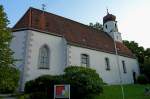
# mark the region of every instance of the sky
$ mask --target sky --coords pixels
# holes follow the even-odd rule
[[[9,27],[13,27],[15,24],[23,15],[29,8],[30,7],[34,7],[40,9],[42,8],[42,4],[46,4],[45,10],[52,13],[71,19],[87,25],[91,22],[94,23],[99,21],[102,25],[103,18],[106,14],[106,8],[108,8],[109,12],[110,13],[116,16],[118,24],[118,29],[119,31],[122,35],[123,40],[135,41],[135,42],[139,43],[139,45],[144,47],[145,48],[150,48],[150,0],[0,0],[0,5],[1,3],[4,7],[6,13],[10,22]]]

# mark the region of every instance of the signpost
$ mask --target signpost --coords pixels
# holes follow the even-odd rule
[[[70,85],[66,85],[68,84],[64,85],[63,84],[61,85],[54,85],[54,99],[58,99],[61,98],[66,99],[70,99]]]

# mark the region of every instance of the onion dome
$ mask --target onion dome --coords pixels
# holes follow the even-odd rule
[[[111,14],[107,13],[107,15],[103,17],[103,24],[109,21],[115,21],[116,20],[116,16]]]

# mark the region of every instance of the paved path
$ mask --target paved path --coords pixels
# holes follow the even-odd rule
[[[16,98],[11,96],[11,94],[0,94],[0,97],[4,97],[1,99],[16,99]]]

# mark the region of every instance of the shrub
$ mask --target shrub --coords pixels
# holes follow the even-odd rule
[[[140,84],[147,84],[148,82],[148,80],[146,76],[144,75],[139,75],[137,79],[137,82]]]
[[[54,92],[53,94],[54,86],[54,84],[61,84],[65,81],[63,81],[63,77],[62,75],[58,76],[45,75],[41,76],[34,80],[28,81],[25,85],[25,93],[30,93],[31,95],[30,94],[31,99],[43,99],[44,96],[44,99],[50,98],[54,98],[53,97]]]
[[[100,75],[95,72],[97,71],[89,68],[88,68],[76,66],[71,66],[69,67],[64,70],[65,74],[64,74],[66,82],[70,83],[71,87],[71,99],[75,98],[74,99],[80,98],[77,96],[80,96],[81,98],[82,99],[87,97],[87,95],[93,94],[97,95],[95,94],[99,94],[103,92],[102,83],[103,83],[101,78],[98,76]]]
[[[18,86],[19,76],[19,70],[17,70],[17,69],[13,67],[7,66],[3,67],[5,66],[1,66],[0,69],[0,93],[11,93],[15,91]]]
[[[56,76],[47,75],[41,76],[34,80],[28,81],[25,86],[25,92],[30,94],[30,98],[33,99],[53,99],[54,89],[54,84],[70,84],[71,86],[71,99],[79,99],[79,95],[80,97],[80,99],[86,98],[87,96],[99,94],[103,91],[102,86],[102,80],[96,72],[95,70],[89,68],[81,67],[77,67],[73,66],[75,67],[70,67],[66,68],[64,72],[65,72],[64,75],[60,75]]]

